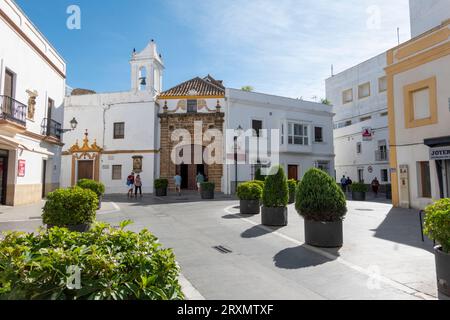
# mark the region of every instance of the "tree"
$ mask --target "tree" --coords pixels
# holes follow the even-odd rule
[[[326,98],[322,98],[321,101],[322,104],[326,105],[331,106],[331,102],[327,99]]]
[[[251,86],[244,86],[240,89],[243,91],[248,92],[253,92],[254,90],[255,89]]]

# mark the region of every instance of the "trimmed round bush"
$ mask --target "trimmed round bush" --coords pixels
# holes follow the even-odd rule
[[[342,190],[331,176],[319,169],[313,168],[307,172],[297,188],[296,199],[296,211],[307,220],[311,220],[321,222],[335,222],[344,220],[347,210],[346,199]]]
[[[202,182],[200,186],[202,191],[214,191],[215,189],[215,184],[211,182]]]
[[[294,194],[295,195],[297,187],[299,183],[297,180],[291,179],[289,180],[288,181],[288,185],[289,193],[290,195]]]
[[[426,215],[425,218],[425,227],[424,232],[433,240],[439,243],[445,253],[450,253],[450,199],[442,199],[429,206],[425,210]]]
[[[264,189],[265,185],[265,181],[258,180],[254,180],[250,182],[252,182],[255,183],[260,186],[262,190]]]
[[[92,230],[85,233],[70,232],[63,228],[54,228],[47,231],[42,229],[38,234],[28,234],[16,232],[4,234],[4,238],[0,243],[0,300],[179,300],[184,298],[178,281],[179,269],[172,250],[162,248],[157,239],[147,229],[137,233],[123,230],[130,222],[122,222],[119,230],[106,224],[95,224]],[[78,285],[71,278],[77,268],[81,268]],[[68,284],[75,285],[68,289]]]
[[[88,179],[82,179],[78,181],[77,186],[84,189],[87,189],[91,190],[96,193],[98,197],[101,197],[105,192],[105,186],[103,183]]]
[[[350,187],[350,191],[354,192],[358,192],[367,193],[369,191],[369,187],[366,185],[362,183],[353,183]]]
[[[167,189],[168,187],[169,181],[166,179],[156,179],[154,183],[155,190],[156,189]]]
[[[285,207],[288,205],[289,197],[289,193],[287,179],[284,170],[282,166],[274,166],[270,172],[271,174],[266,177],[264,190],[263,191],[263,202],[264,206],[268,208]]]
[[[262,194],[263,190],[259,184],[252,182],[245,182],[247,183],[242,183],[238,185],[237,195],[240,200],[259,200],[262,198]]]
[[[96,213],[99,203],[98,197],[96,193],[89,189],[85,189],[78,187],[63,189],[59,189],[51,193],[47,197],[47,201],[43,209],[43,214],[42,216],[44,224],[61,227],[81,225],[82,224],[90,224],[95,221]]]

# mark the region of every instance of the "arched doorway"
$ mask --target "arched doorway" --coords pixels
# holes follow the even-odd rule
[[[176,166],[176,173],[182,177],[182,183],[181,187],[185,190],[197,190],[196,176],[201,172],[207,180],[208,176],[208,166],[203,159],[203,155],[205,148],[204,146],[196,145],[189,145],[182,148],[179,148],[178,153],[179,157],[184,157],[185,152],[191,153],[191,161]],[[203,160],[199,164],[199,157],[197,154],[197,162],[195,157],[196,152],[201,152],[202,157],[200,158]]]

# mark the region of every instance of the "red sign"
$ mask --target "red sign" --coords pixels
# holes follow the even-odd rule
[[[373,132],[372,128],[366,127],[367,128],[363,128],[363,134],[362,132],[363,137],[363,141],[371,141],[373,136]]]
[[[18,176],[21,177],[25,177],[26,161],[27,160],[19,160],[18,163]]]

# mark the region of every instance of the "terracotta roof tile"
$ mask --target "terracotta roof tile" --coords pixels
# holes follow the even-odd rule
[[[225,93],[225,88],[223,85],[222,81],[216,80],[209,75],[204,78],[197,77],[182,83],[172,88],[161,93],[159,97],[167,97],[190,96],[223,96]]]

